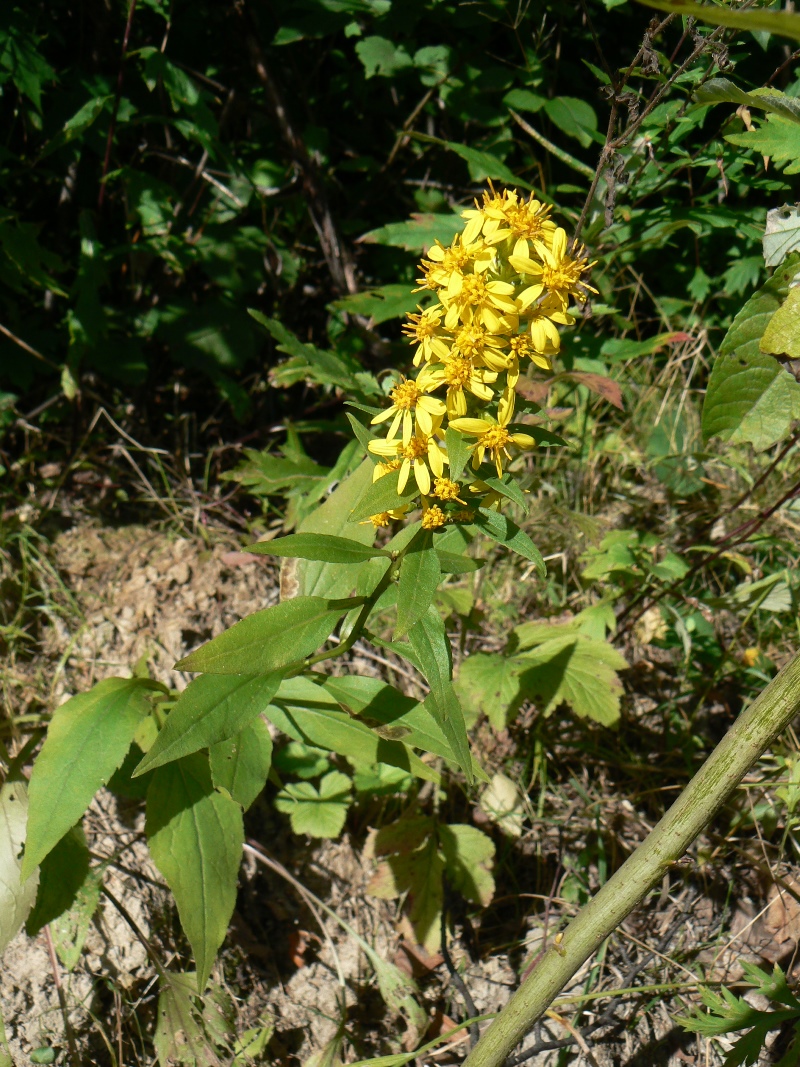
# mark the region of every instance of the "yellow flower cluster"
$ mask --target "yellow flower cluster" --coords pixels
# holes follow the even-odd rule
[[[527,201],[514,190],[495,191],[491,186],[480,204],[461,213],[466,225],[447,248],[437,242],[422,262],[418,289],[435,292],[438,302],[409,316],[404,332],[415,347],[413,363],[419,370],[414,380],[401,379],[390,392],[391,406],[371,420],[376,425],[390,420],[386,438],[370,442],[369,450],[380,459],[374,471],[374,479],[398,472],[398,491],[402,493],[412,476],[422,497],[424,527],[431,529],[471,516],[468,502],[486,505],[498,496],[480,479],[469,486],[472,501],[461,499],[462,486],[443,475],[448,461],[444,432],[449,428],[471,439],[472,467],[478,472],[487,455],[501,478],[505,461],[512,459],[511,448],[527,450],[536,446],[532,435],[514,430],[515,389],[524,359],[548,371],[560,346],[559,325],[571,325],[570,298],[583,302],[593,290],[582,278],[590,267],[583,247],[568,249],[567,234],[550,219],[550,208],[530,196]],[[377,527],[403,515],[406,507],[371,517]]]

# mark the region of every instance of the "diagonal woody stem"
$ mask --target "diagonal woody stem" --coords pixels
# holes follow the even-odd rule
[[[757,759],[800,712],[800,653],[796,654],[738,719],[652,832],[564,931],[562,940],[546,953],[466,1059],[462,1067],[499,1067],[553,1002],[556,996],[600,945],[646,896],[713,818]]]

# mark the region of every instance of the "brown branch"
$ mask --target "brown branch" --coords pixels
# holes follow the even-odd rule
[[[136,4],[138,0],[130,0],[128,14],[124,33],[114,102],[106,144],[103,166],[98,197],[98,210],[102,208],[104,200],[105,184],[109,169],[112,146],[118,112],[122,94],[124,66]]]
[[[332,216],[321,176],[302,139],[293,124],[276,81],[273,77],[258,38],[256,26],[244,0],[240,0],[236,8],[242,20],[246,44],[254,70],[264,89],[281,134],[298,169],[306,196],[309,215],[317,233],[334,284],[342,292],[355,293],[358,289],[354,262],[341,237]]]

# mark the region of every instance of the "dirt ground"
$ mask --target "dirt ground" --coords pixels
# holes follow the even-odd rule
[[[43,605],[37,652],[11,661],[3,684],[17,716],[59,704],[103,677],[129,675],[136,662],[145,661],[154,677],[180,689],[188,680],[171,670],[175,660],[245,615],[278,600],[278,569],[266,560],[242,553],[235,538],[216,535],[212,542],[138,526],[104,528],[86,523],[57,536],[48,553],[51,593]],[[57,925],[32,939],[22,933],[7,947],[0,976],[0,1005],[14,1062],[29,1063],[32,1049],[61,1049],[61,1062],[69,1062],[64,1005],[83,1063],[152,1063],[143,1036],[154,1024],[157,978],[142,941],[153,940],[173,970],[189,965],[170,899],[144,845],[142,808],[103,791],[85,819],[92,857],[108,861],[104,882],[112,897],[103,896],[88,929],[83,953],[70,971],[57,951],[74,933]],[[386,1011],[367,961],[352,936],[328,916],[310,908],[291,883],[249,853],[242,867],[239,902],[215,976],[233,998],[239,1030],[270,1017],[276,1025],[268,1057],[274,1062],[306,1064],[338,1037],[341,999],[347,1006],[345,1061],[412,1046],[424,1034],[410,1034]],[[566,995],[582,993],[590,976],[610,990],[667,983],[692,989],[700,966],[711,980],[734,982],[742,976],[741,960],[792,963],[800,931],[800,914],[791,873],[731,861],[729,883],[700,862],[718,843],[705,838],[662,888],[578,975]],[[518,878],[479,920],[456,914],[451,962],[479,1013],[495,1012],[504,1005],[543,942],[575,908],[575,901],[539,891],[525,877],[537,863],[557,880],[566,852],[578,856],[592,834],[592,821],[572,819],[581,783],[548,798],[547,817],[527,825],[522,837],[505,843]],[[365,895],[372,864],[363,851],[365,833],[319,844],[292,836],[283,818],[262,798],[248,815],[247,833],[389,961],[416,975],[429,1021],[428,1038],[467,1016],[461,986],[441,955],[432,958],[400,939],[394,906]],[[720,1063],[718,1050],[680,1028],[673,1017],[681,1002],[656,994],[631,1000],[604,1000],[580,1017],[580,1032],[566,1060],[559,1046],[575,1035],[567,1001],[533,1035],[532,1067],[580,1061],[600,1067],[676,1067],[688,1063]],[[648,822],[625,798],[610,796],[604,816],[628,847],[644,836]],[[469,1045],[464,1033],[425,1060],[434,1063],[458,1062]],[[492,740],[497,752],[514,741],[506,737]],[[376,671],[375,663],[354,664],[362,673]],[[127,919],[111,901],[124,902]]]

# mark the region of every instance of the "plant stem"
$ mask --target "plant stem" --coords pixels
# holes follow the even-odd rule
[[[551,947],[465,1060],[462,1067],[499,1067],[585,962],[667,872],[728,799],[746,772],[800,711],[800,653],[796,654],[739,718],[647,838],[566,928],[559,944]]]

